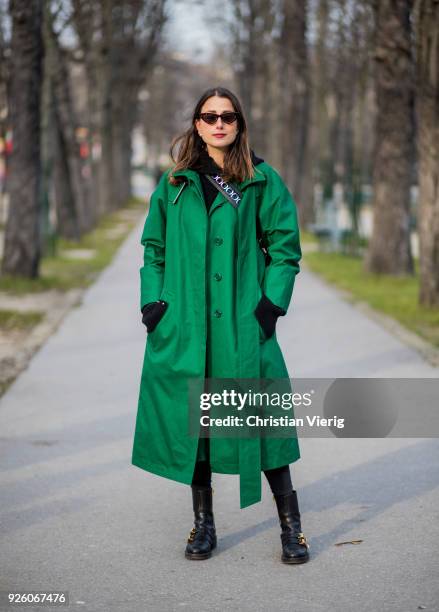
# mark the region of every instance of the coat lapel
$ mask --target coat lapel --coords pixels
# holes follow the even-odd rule
[[[203,192],[199,175],[195,170],[189,169],[184,169],[174,173],[175,177],[181,176],[186,178],[204,202]],[[258,183],[265,182],[266,178],[263,172],[256,167],[255,168],[255,176],[237,184],[237,186],[242,192],[250,185]],[[209,216],[218,208],[225,203],[229,203],[226,197],[219,191],[209,210]]]

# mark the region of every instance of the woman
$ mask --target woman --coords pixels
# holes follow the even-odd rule
[[[191,485],[195,520],[184,552],[188,559],[208,559],[217,542],[212,503],[211,472],[240,474],[240,507],[244,508],[261,500],[261,470],[266,475],[275,499],[281,527],[282,561],[286,563],[302,563],[308,560],[308,545],[302,532],[296,492],[292,486],[288,464],[300,458],[297,436],[279,439],[257,437],[252,439],[211,437],[207,439],[188,435],[189,402],[187,382],[191,379],[289,378],[275,334],[276,319],[287,312],[301,256],[296,206],[284,183],[276,171],[250,150],[245,118],[239,101],[233,93],[220,86],[206,91],[196,104],[190,128],[171,145],[171,155],[176,166],[164,173],[152,197],[141,240],[144,250],[144,264],[140,271],[142,320],[148,331],[140,390],[132,459],[133,464],[152,473]]]

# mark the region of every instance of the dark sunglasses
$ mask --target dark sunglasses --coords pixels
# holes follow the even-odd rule
[[[221,121],[227,124],[231,124],[235,122],[239,117],[239,113],[235,112],[225,112],[220,115],[214,113],[209,112],[205,113],[201,113],[199,116],[203,121],[210,125],[215,125],[219,117]]]

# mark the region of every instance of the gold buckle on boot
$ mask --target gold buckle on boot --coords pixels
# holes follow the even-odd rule
[[[303,532],[299,532],[295,535],[297,535],[298,543],[301,545],[305,545],[309,550],[309,546],[308,544],[305,536]]]
[[[187,543],[192,543],[195,537],[196,532],[196,528],[194,527],[193,527],[190,533],[187,541],[189,542]]]

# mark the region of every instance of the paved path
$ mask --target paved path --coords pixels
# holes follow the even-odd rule
[[[274,504],[265,479],[262,503],[240,511],[237,476],[214,475],[214,499],[220,547],[208,562],[188,562],[182,554],[192,521],[189,487],[146,473],[130,464],[130,460],[145,337],[138,310],[138,270],[142,258],[139,225],[120,250],[114,262],[86,294],[82,306],[73,310],[0,401],[1,502],[0,589],[25,590],[69,590],[71,608],[95,612],[198,611],[381,611],[439,610],[439,566],[437,548],[439,537],[439,442],[427,439],[302,439],[302,459],[291,467],[301,506],[303,527],[311,545],[312,561],[300,567],[280,564],[280,540]],[[337,295],[314,276],[304,270],[299,274],[290,313],[280,321],[279,333],[292,377],[437,376],[439,372]],[[362,544],[334,546],[336,542],[362,538]]]

